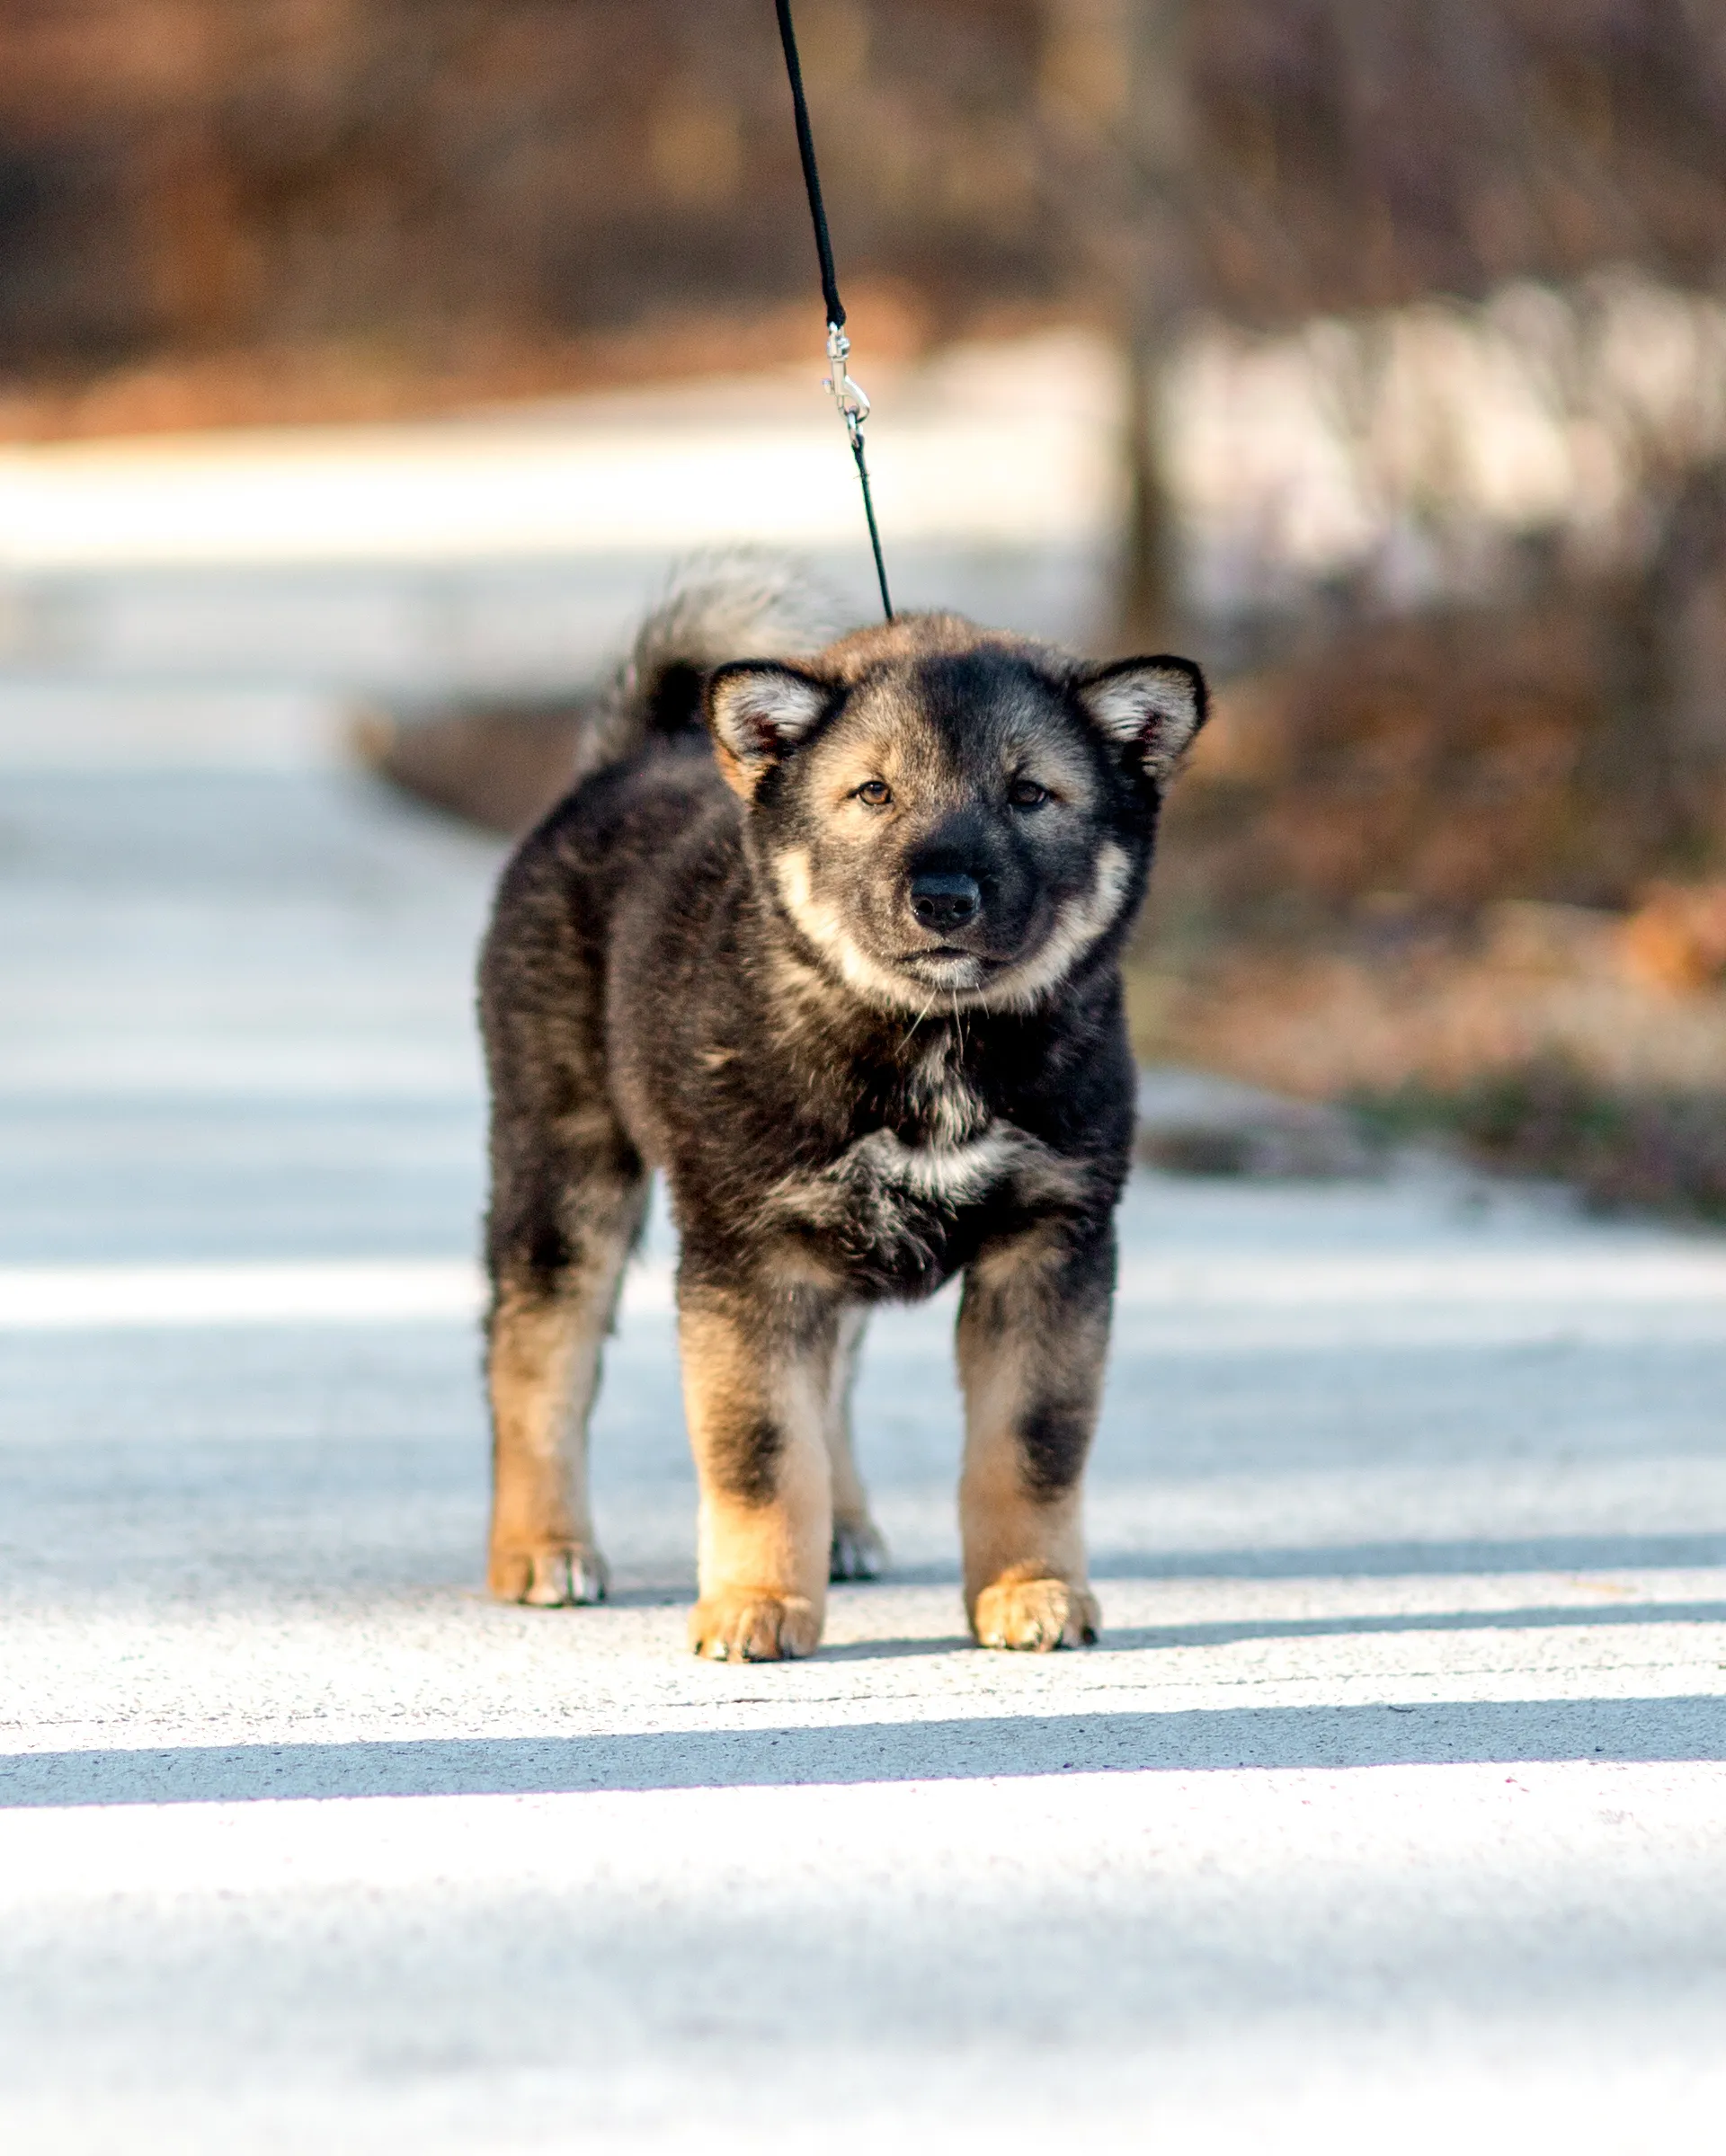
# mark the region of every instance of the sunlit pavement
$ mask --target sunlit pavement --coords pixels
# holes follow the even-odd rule
[[[0,758],[109,754],[147,734],[160,747],[201,745],[226,726],[236,687],[246,688],[254,759],[317,723],[308,687],[344,698],[559,691],[610,657],[674,562],[704,546],[747,542],[799,551],[862,619],[876,604],[855,473],[816,359],[763,375],[592,395],[415,424],[280,428],[0,448]],[[881,414],[869,455],[898,605],[955,607],[1055,638],[1081,639],[1101,620],[1121,502],[1118,373],[1106,347],[1078,333],[1050,333],[873,373]]]
[[[97,768],[0,773],[0,1273],[5,1760],[0,1769],[0,2141],[21,2151],[535,2151],[567,2147],[971,2147],[1048,2135],[1074,2149],[1556,2147],[1635,2151],[1705,2145],[1726,2091],[1726,1246],[1578,1218],[1433,1169],[1329,1187],[1143,1180],[1128,1201],[1117,1340],[1090,1510],[1107,1635],[1095,1651],[1037,1660],[982,1655],[960,1637],[952,1497],[957,1440],[945,1303],[877,1326],[860,1389],[861,1447],[896,1563],[886,1584],[837,1591],[824,1653],[796,1666],[706,1666],[682,1652],[694,1506],[678,1406],[663,1233],[632,1284],[596,1431],[599,1514],[620,1590],[602,1610],[499,1609],[478,1593],[485,1464],[472,1314],[480,1130],[467,976],[494,850],[335,771]]]

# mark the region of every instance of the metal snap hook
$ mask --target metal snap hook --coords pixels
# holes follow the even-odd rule
[[[832,395],[854,449],[859,446],[861,429],[869,415],[872,404],[865,390],[849,375],[847,365],[851,341],[838,324],[828,323],[827,351],[831,371],[823,385]]]

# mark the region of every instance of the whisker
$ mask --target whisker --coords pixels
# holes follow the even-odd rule
[[[931,990],[930,998],[903,1036],[901,1044],[902,1050],[906,1046],[918,1028],[928,1016],[939,994],[939,987]]]

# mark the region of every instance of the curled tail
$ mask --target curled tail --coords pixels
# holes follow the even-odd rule
[[[700,730],[702,680],[711,669],[732,659],[788,658],[818,651],[839,633],[834,602],[807,571],[794,562],[768,553],[740,549],[695,556],[675,574],[667,598],[645,617],[594,729],[583,767],[589,771],[629,757],[654,738],[670,738]]]

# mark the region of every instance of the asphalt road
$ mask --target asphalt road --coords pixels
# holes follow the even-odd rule
[[[952,1495],[957,1445],[946,1302],[881,1322],[865,1357],[859,1444],[896,1564],[888,1582],[838,1591],[822,1656],[769,1669],[698,1664],[682,1651],[694,1502],[677,1400],[663,1230],[632,1284],[597,1424],[598,1513],[619,1587],[603,1610],[495,1608],[478,1593],[485,1472],[472,1306],[480,1122],[467,977],[494,851],[332,770],[102,769],[0,772],[0,2141],[20,2152],[417,2152],[808,2147],[1452,2148],[1643,2151],[1708,2144],[1726,2090],[1726,1244],[1579,1219],[1557,1198],[1496,1191],[1433,1167],[1334,1184],[1143,1180],[1129,1198],[1117,1342],[1090,1506],[1107,1634],[1094,1651],[1045,1659],[984,1655],[960,1637]]]

